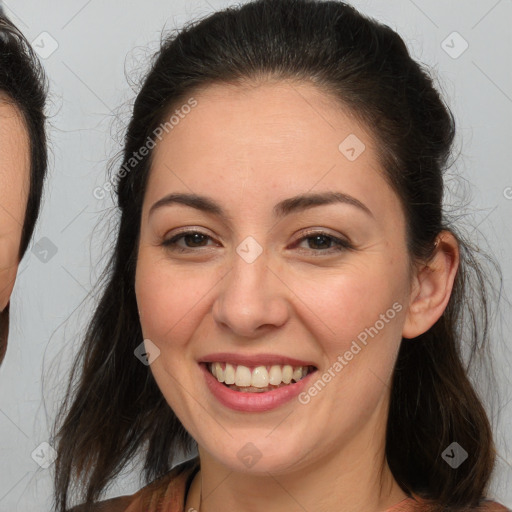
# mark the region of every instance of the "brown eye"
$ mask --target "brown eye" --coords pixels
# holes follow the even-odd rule
[[[338,252],[354,248],[347,240],[342,239],[321,231],[308,233],[297,241],[300,242],[309,241],[307,250],[314,253],[327,253]]]
[[[207,235],[198,231],[187,231],[178,234],[168,240],[166,240],[161,244],[172,251],[185,252],[192,251],[196,248],[205,247],[204,242],[212,238]],[[182,240],[183,239],[186,245],[185,247],[178,245],[178,242]]]
[[[301,242],[308,241],[308,247],[304,250],[321,255],[326,253],[339,252],[354,248],[347,240],[345,240],[321,231],[308,233],[297,241],[296,245]],[[162,245],[172,251],[183,252],[192,252],[196,249],[207,247],[208,240],[212,240],[211,237],[199,231],[186,231],[178,234],[169,239],[164,241]],[[182,240],[185,242],[185,246],[177,244]]]

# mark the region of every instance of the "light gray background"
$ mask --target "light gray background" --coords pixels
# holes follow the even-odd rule
[[[100,201],[93,196],[93,188],[105,184],[107,163],[120,149],[122,131],[134,93],[125,76],[125,69],[133,79],[142,73],[152,51],[157,49],[161,29],[179,27],[182,22],[231,4],[224,0],[157,0],[141,1],[59,0],[52,1],[8,0],[3,7],[39,50],[51,82],[51,162],[43,209],[31,247],[23,260],[11,303],[11,328],[8,351],[0,372],[0,512],[26,511],[37,512],[49,511],[52,466],[45,470],[30,457],[34,451],[44,460],[41,443],[50,441],[48,432],[76,344],[92,307],[85,300],[101,268],[99,260],[108,238],[106,219],[111,209],[110,195]],[[351,2],[359,9],[396,29],[406,41],[414,56],[434,69],[458,123],[458,147],[461,151],[456,168],[468,181],[474,196],[467,221],[470,229],[477,224],[503,267],[505,288],[510,295],[512,272],[512,239],[509,222],[512,217],[512,151],[510,118],[512,114],[511,39],[512,4],[511,0],[427,1],[360,0]],[[497,357],[501,415],[492,419],[500,456],[490,495],[512,508],[512,412],[509,352],[504,350],[512,333],[508,309],[501,345],[497,340],[493,349]],[[108,495],[132,493],[139,487],[134,471],[121,479]],[[45,263],[34,244],[47,237],[58,251]],[[451,35],[456,30],[470,46],[458,58],[448,55],[441,45],[450,45],[452,55],[461,51],[463,41]],[[59,46],[48,56],[53,45]]]

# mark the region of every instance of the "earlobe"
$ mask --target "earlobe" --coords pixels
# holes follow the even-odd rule
[[[442,315],[445,310],[451,295],[459,263],[459,253],[458,242],[452,233],[448,231],[442,231],[437,238],[435,250],[431,260],[426,264],[420,267],[415,277],[414,291],[411,295],[408,309],[402,333],[403,338],[414,338],[424,333],[433,326]]]

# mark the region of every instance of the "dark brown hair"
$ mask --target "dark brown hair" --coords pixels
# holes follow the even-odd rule
[[[121,169],[127,170],[127,164],[174,107],[202,88],[215,83],[243,84],[283,78],[312,83],[357,116],[375,136],[384,173],[400,200],[406,216],[408,248],[412,261],[428,261],[433,253],[436,238],[443,229],[451,230],[460,243],[461,262],[448,306],[439,321],[425,334],[401,344],[393,380],[385,450],[392,474],[405,492],[417,494],[455,512],[478,504],[484,496],[496,458],[490,425],[480,400],[470,382],[461,352],[464,325],[464,342],[472,356],[481,351],[488,339],[488,301],[485,272],[474,256],[471,246],[450,226],[443,210],[443,171],[447,168],[455,132],[454,118],[437,91],[427,69],[412,59],[402,39],[390,28],[364,16],[345,3],[334,1],[290,0],[259,0],[218,12],[191,23],[164,40],[138,93],[126,135]],[[188,452],[195,444],[164,399],[149,370],[132,354],[143,339],[137,309],[134,284],[142,205],[151,164],[152,151],[131,170],[113,177],[120,215],[115,248],[100,286],[105,286],[74,365],[67,394],[57,425],[58,454],[55,477],[56,509],[64,512],[75,484],[86,502],[93,503],[134,456],[143,453],[145,481],[150,481],[169,471],[178,450]],[[441,453],[455,440],[468,452],[469,460],[454,470],[441,459]]]

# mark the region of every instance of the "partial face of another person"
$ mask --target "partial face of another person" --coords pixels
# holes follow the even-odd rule
[[[211,456],[234,470],[246,470],[238,452],[250,442],[263,454],[254,471],[292,471],[344,450],[346,454],[367,449],[375,433],[384,435],[391,375],[407,320],[407,308],[411,290],[405,234],[405,219],[398,197],[384,179],[371,134],[346,111],[312,85],[281,82],[253,87],[211,86],[193,95],[198,103],[156,146],[143,206],[136,278],[136,292],[143,334],[161,351],[150,368],[165,398],[194,439]],[[209,389],[203,363],[205,356],[227,352],[243,355],[274,354],[308,362],[316,367],[301,395],[267,410],[247,411],[227,406]],[[353,199],[303,208],[292,202],[278,212],[273,207],[297,195],[338,193]],[[223,213],[203,210],[175,202],[164,202],[152,207],[168,195],[178,193],[204,196],[219,206]],[[329,382],[316,393],[307,393],[310,386],[325,372],[332,374]],[[354,152],[339,143],[351,140]],[[200,234],[180,236],[189,230]]]
[[[19,252],[25,213],[27,205],[30,177],[30,159],[28,134],[21,114],[17,107],[4,95],[0,94],[0,311],[4,311],[9,301],[14,285],[19,262]],[[0,329],[0,363],[4,356],[7,345],[7,334],[8,326],[3,314]]]

